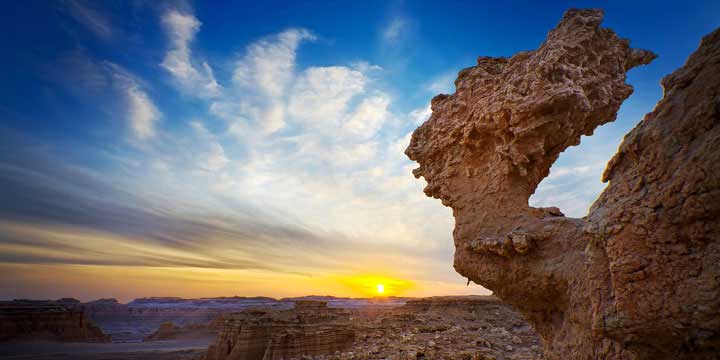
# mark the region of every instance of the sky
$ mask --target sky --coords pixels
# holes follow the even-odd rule
[[[375,296],[378,284],[384,284],[384,295],[413,296],[491,293],[453,272],[452,211],[422,193],[425,182],[410,175],[415,165],[402,154],[414,129],[429,117],[429,100],[438,93],[453,93],[457,71],[473,65],[477,56],[505,56],[537,48],[569,7],[603,7],[606,27],[631,40],[632,47],[648,49],[660,55],[652,64],[630,71],[628,81],[636,91],[622,106],[616,122],[605,125],[562,154],[529,202],[535,206],[558,206],[567,216],[582,217],[604,187],[599,176],[625,135],[663,95],[659,80],[683,64],[703,36],[720,25],[720,1],[574,2],[486,1],[404,1],[226,1],[39,1],[5,2],[0,17],[0,274],[0,299],[74,297],[84,300],[112,297],[125,301],[143,296],[299,296],[304,295]]]

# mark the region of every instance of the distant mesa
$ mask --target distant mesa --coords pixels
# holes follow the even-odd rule
[[[428,298],[408,299],[406,305],[344,309],[327,307],[326,301],[310,300],[298,300],[292,310],[279,310],[248,309],[228,317],[215,343],[207,351],[205,360],[270,360],[293,359],[327,359],[338,360],[361,359],[473,359],[481,360],[500,359],[534,360],[539,358],[539,338],[512,308],[495,297],[475,296],[449,296]]]
[[[250,310],[234,315],[225,320],[224,327],[215,344],[208,349],[206,360],[278,360],[296,358],[301,356],[326,355],[349,348],[354,342],[355,332],[350,323],[350,313],[345,310],[327,307],[327,302],[312,300],[297,300],[293,309],[276,311]]]
[[[56,301],[48,300],[44,301],[28,300],[0,301],[0,341],[24,339],[37,339],[54,340],[65,342],[90,342],[95,343],[110,342],[110,337],[104,334],[101,329],[88,320],[79,301],[75,299],[64,298]]]

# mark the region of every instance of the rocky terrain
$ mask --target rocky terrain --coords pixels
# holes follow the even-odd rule
[[[336,308],[328,308],[326,302],[310,300],[298,300],[293,309],[281,311],[263,310],[248,310],[231,316],[225,320],[224,326],[215,344],[208,349],[207,360],[222,360],[245,359],[276,360],[294,358],[304,355],[313,355],[330,354],[347,348],[353,343],[355,334],[350,321],[350,312]]]
[[[508,58],[479,57],[476,65],[459,72],[454,95],[437,95],[432,101],[432,116],[414,132],[406,154],[421,165],[413,173],[427,181],[425,193],[453,209],[456,271],[492,291],[521,311],[543,339],[545,356],[550,359],[717,359],[720,352],[720,146],[720,30],[708,35],[684,66],[663,80],[664,97],[626,138],[602,177],[609,184],[584,219],[566,218],[558,208],[532,208],[527,201],[563,150],[580,142],[581,135],[591,135],[596,127],[614,120],[621,104],[633,91],[625,82],[627,70],[653,61],[654,53],[629,47],[629,41],[618,37],[611,29],[601,28],[602,10],[569,10],[537,50],[522,52]]]
[[[222,328],[224,321],[224,316],[219,316],[219,317],[207,323],[192,323],[182,326],[177,325],[170,321],[161,323],[157,330],[142,339],[146,342],[152,341],[171,340],[215,336]]]
[[[358,359],[494,359],[499,360],[518,359],[542,359],[539,339],[526,321],[509,306],[493,297],[468,296],[403,299],[401,305],[397,299],[354,299],[350,301],[331,298],[336,305],[341,302],[348,307],[328,306],[327,302],[312,297],[298,298],[291,309],[265,308],[251,308],[242,310],[223,318],[219,333],[208,337],[207,328],[195,325],[180,326],[167,322],[140,343],[74,344],[35,342],[0,345],[0,354],[4,359],[47,360],[141,360],[168,360],[309,359],[323,360]]]
[[[86,317],[79,301],[74,299],[63,299],[55,301],[42,301],[26,300],[0,301],[0,341],[28,339],[45,339],[66,342],[85,342],[98,343],[110,341],[109,337],[90,321]]]
[[[327,296],[306,296],[304,297],[276,299],[267,297],[228,297],[189,299],[170,297],[156,297],[135,299],[125,304],[119,302],[115,299],[101,299],[83,303],[86,315],[117,343],[126,343],[148,341],[161,337],[167,339],[177,336],[189,335],[202,331],[213,334],[220,330],[219,320],[225,315],[245,309],[258,308],[281,310],[291,309],[297,300],[317,300],[327,302],[329,307],[340,308],[379,308],[403,305],[408,298],[390,297],[374,299],[370,298],[350,298]],[[156,334],[156,330],[162,330],[161,334]]]
[[[493,297],[472,297],[443,297],[409,300],[406,305],[392,308],[337,309],[327,308],[323,302],[299,302],[295,309],[279,311],[248,310],[225,321],[225,327],[214,345],[209,348],[206,360],[319,359],[469,359],[541,359],[539,338],[525,321],[512,308]]]
[[[179,329],[186,328],[204,329],[211,332],[220,330],[214,322],[225,314],[251,307],[290,308],[293,303],[280,301],[270,298],[257,297],[253,298],[235,297],[198,299],[165,298],[146,298],[136,299],[126,304],[119,303],[116,299],[101,299],[83,304],[87,316],[100,327],[111,337],[113,342],[140,342],[148,338],[164,324],[171,323]]]

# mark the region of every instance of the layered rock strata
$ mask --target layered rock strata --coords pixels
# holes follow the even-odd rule
[[[79,302],[73,299],[62,299],[57,301],[44,301],[24,300],[4,301],[0,302],[0,341],[18,339],[39,339],[56,340],[66,342],[109,342],[109,337],[103,333],[100,329],[87,319]]]
[[[602,181],[611,182],[584,219],[566,218],[558,208],[533,208],[527,202],[562,151],[580,142],[581,135],[591,135],[595,127],[614,120],[621,104],[633,91],[625,81],[627,71],[656,57],[651,52],[630,48],[629,41],[617,37],[612,30],[599,27],[604,14],[598,10],[569,10],[537,50],[518,53],[510,58],[479,57],[477,65],[459,72],[454,95],[437,95],[432,101],[432,116],[414,132],[406,154],[421,165],[413,174],[428,181],[424,192],[454,210],[455,270],[488,289],[520,310],[542,337],[547,359],[716,359],[720,346],[720,149],[720,31],[708,35],[683,67],[663,80],[664,98],[626,138],[605,171]]]
[[[325,302],[304,300],[296,302],[294,309],[281,311],[253,309],[244,311],[227,318],[215,344],[209,347],[206,360],[275,360],[297,358],[304,356],[331,354],[353,345],[355,333],[349,320],[349,313],[341,309],[327,308]]]

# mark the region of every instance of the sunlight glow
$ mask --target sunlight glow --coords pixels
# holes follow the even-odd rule
[[[387,276],[377,275],[352,275],[338,277],[338,281],[348,288],[356,296],[370,297],[377,296],[400,296],[407,295],[409,291],[416,289],[416,284],[409,280],[401,279]]]

